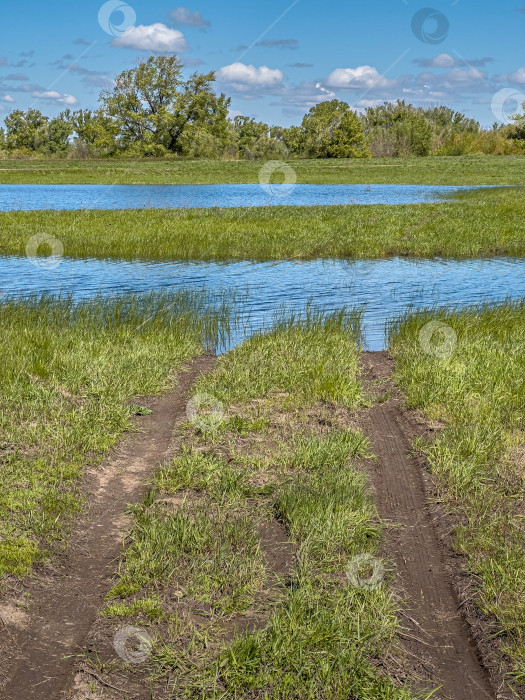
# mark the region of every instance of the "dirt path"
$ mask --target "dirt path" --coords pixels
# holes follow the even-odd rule
[[[414,421],[406,410],[402,396],[390,380],[394,362],[386,352],[378,353],[364,353],[362,362],[366,383],[371,394],[389,392],[390,398],[386,401],[376,403],[363,417],[363,427],[370,437],[373,451],[377,458],[374,468],[373,482],[377,507],[386,528],[385,554],[394,561],[399,592],[406,602],[401,618],[405,648],[413,662],[416,672],[433,686],[443,685],[433,697],[455,700],[481,700],[495,697],[486,672],[481,664],[467,624],[462,618],[452,581],[447,573],[443,546],[439,539],[428,505],[422,466],[417,457],[411,455],[413,438],[424,433],[425,429]]]
[[[78,652],[91,627],[109,589],[117,558],[122,551],[122,540],[128,520],[124,514],[128,503],[139,501],[144,488],[144,480],[171,452],[174,423],[186,419],[186,406],[189,390],[199,376],[212,368],[215,358],[203,356],[195,360],[178,377],[178,384],[172,392],[147,402],[154,414],[141,417],[139,424],[144,432],[128,434],[113,455],[93,474],[87,511],[72,535],[66,553],[57,570],[29,588],[32,604],[29,624],[24,629],[11,631],[13,642],[18,649],[17,658],[1,696],[7,700],[38,699],[52,700],[60,698],[71,679],[75,658],[71,656]]]

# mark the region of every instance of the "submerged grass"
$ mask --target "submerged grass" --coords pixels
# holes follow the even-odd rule
[[[524,256],[525,252],[525,188],[496,188],[457,194],[439,203],[410,205],[275,207],[228,209],[53,212],[49,211],[0,213],[0,253],[25,255],[27,242],[34,235],[47,233],[60,239],[66,257],[167,260],[192,260],[352,258],[377,258],[389,256],[450,257]],[[50,254],[44,243],[39,249],[39,254]]]
[[[0,457],[2,480],[0,499],[0,579],[7,574],[25,575],[34,563],[60,544],[72,514],[80,508],[79,479],[85,466],[97,465],[104,453],[130,425],[130,417],[142,409],[132,402],[137,396],[154,394],[168,387],[173,374],[185,361],[209,348],[215,347],[222,333],[227,332],[229,313],[223,300],[207,298],[204,294],[180,292],[128,296],[79,302],[72,299],[43,296],[3,302],[0,306],[0,327],[2,331],[2,360],[0,364]]]
[[[380,532],[371,494],[358,462],[368,457],[368,441],[352,424],[353,413],[362,403],[358,378],[359,313],[320,314],[311,308],[305,319],[282,319],[270,333],[259,334],[220,358],[216,370],[198,382],[195,392],[207,391],[225,403],[225,418],[210,432],[190,423],[180,429],[180,451],[172,462],[162,466],[144,503],[135,510],[135,519],[113,588],[93,638],[110,638],[122,624],[141,626],[153,640],[151,653],[141,666],[106,664],[104,681],[121,687],[130,681],[134,688],[168,688],[168,694],[182,698],[368,698],[407,700],[414,695],[389,676],[387,654],[394,652],[397,627],[396,606],[384,579],[371,586],[359,585],[345,573],[358,555],[379,556]],[[274,568],[284,555],[287,565]]]
[[[420,445],[437,480],[440,499],[447,511],[455,516],[455,543],[458,550],[467,556],[478,606],[489,616],[489,630],[510,662],[511,669],[516,678],[525,683],[525,540],[523,527],[525,484],[525,301],[492,307],[481,307],[458,311],[428,311],[404,316],[392,325],[389,335],[396,361],[396,378],[406,393],[411,406],[423,409],[428,419],[442,422],[446,426],[435,442]],[[457,335],[457,344],[452,355],[441,358],[423,352],[419,339],[420,329],[431,320],[438,320],[452,328]],[[438,355],[445,338],[436,330],[435,339]]]
[[[115,159],[80,161],[52,160],[4,160],[0,169],[0,184],[214,184],[257,183],[263,161],[169,160],[143,158],[139,160]],[[292,160],[287,162],[295,170],[298,183],[333,184],[353,183],[454,185],[495,184],[522,184],[525,179],[525,156],[471,156],[414,158]]]

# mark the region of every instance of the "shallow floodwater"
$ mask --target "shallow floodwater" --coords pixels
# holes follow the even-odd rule
[[[471,187],[402,185],[284,185],[233,184],[229,185],[0,185],[0,211],[33,210],[125,209],[170,208],[254,207],[287,205],[294,206],[372,204],[409,204],[441,201],[443,196],[459,190],[476,189]]]
[[[71,293],[78,298],[88,298],[98,293],[109,294],[187,288],[234,292],[238,294],[236,305],[246,321],[245,327],[234,334],[231,344],[236,344],[257,329],[270,326],[276,312],[286,308],[302,311],[310,298],[318,307],[328,310],[342,307],[365,306],[364,334],[367,347],[372,350],[383,349],[385,321],[409,309],[433,305],[463,306],[476,303],[525,297],[525,260],[505,258],[472,260],[414,259],[282,261],[262,263],[247,262],[166,262],[78,260],[62,259],[55,268],[38,267],[26,257],[0,256],[0,292],[6,296],[24,296],[36,293]],[[49,264],[50,259],[38,259],[41,265]]]

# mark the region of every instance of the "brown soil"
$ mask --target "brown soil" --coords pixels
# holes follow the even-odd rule
[[[30,596],[29,620],[23,625],[4,622],[16,653],[7,674],[10,679],[3,688],[2,697],[7,700],[46,699],[60,698],[72,675],[75,658],[91,627],[110,587],[116,561],[122,549],[122,540],[129,522],[125,515],[127,504],[139,501],[144,488],[144,480],[172,451],[172,437],[175,423],[186,420],[186,406],[189,390],[199,376],[212,368],[216,358],[204,356],[191,362],[179,376],[177,386],[165,395],[147,401],[153,413],[136,420],[141,432],[129,433],[112,456],[94,474],[88,475],[91,485],[87,511],[71,536],[66,552],[53,572],[48,571],[25,590]]]
[[[375,403],[363,416],[362,426],[370,437],[372,449],[376,457],[372,478],[378,511],[385,527],[385,553],[395,564],[397,590],[404,603],[400,618],[405,649],[418,676],[431,687],[442,686],[433,697],[454,700],[479,700],[496,697],[467,623],[462,616],[451,576],[448,571],[445,547],[438,534],[428,502],[425,472],[419,458],[413,454],[412,442],[415,437],[425,434],[428,428],[406,409],[402,396],[390,380],[394,362],[387,352],[364,354],[362,361],[366,385],[372,398],[388,398]]]

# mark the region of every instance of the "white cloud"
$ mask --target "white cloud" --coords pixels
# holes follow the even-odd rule
[[[156,53],[171,53],[184,51],[188,49],[188,45],[184,36],[179,30],[172,29],[161,23],[155,23],[151,25],[142,25],[129,27],[122,35],[113,39],[110,45],[117,47],[138,50],[150,51]]]
[[[252,65],[247,65],[237,62],[230,65],[222,67],[217,72],[217,79],[222,82],[229,84],[235,89],[241,92],[253,90],[255,88],[278,88],[282,86],[284,77],[282,71],[278,69],[271,69],[266,66],[262,66],[258,68]]]
[[[425,59],[416,60],[420,65],[429,67],[444,68],[452,68],[456,66],[456,60],[448,54],[444,53],[433,58],[425,60]]]
[[[513,84],[521,85],[525,84],[525,67],[520,67],[514,72],[497,76],[497,79],[506,82]]]
[[[58,92],[54,91],[46,91],[42,92],[33,92],[32,95],[34,97],[51,101],[57,104],[73,105],[77,104],[77,99],[73,96],[69,94],[62,94]]]
[[[422,67],[428,67],[449,69],[460,66],[464,68],[469,67],[483,67],[488,63],[493,62],[493,58],[489,57],[465,59],[459,57],[455,58],[448,54],[444,53],[431,58],[416,58],[412,62]]]
[[[445,75],[446,81],[450,83],[471,83],[480,80],[486,80],[487,77],[485,73],[474,68],[463,70],[459,68],[454,68]]]
[[[179,7],[170,11],[168,14],[174,24],[201,28],[211,26],[210,22],[202,17],[199,11],[191,12],[187,7]]]
[[[387,79],[378,72],[376,68],[366,65],[355,68],[340,68],[333,71],[327,79],[326,84],[330,87],[338,89],[364,89],[385,88],[395,85],[396,81]]]
[[[14,103],[16,101],[9,95],[5,95],[3,99],[6,102],[10,103]]]
[[[302,109],[307,110],[321,102],[330,100],[336,97],[335,93],[323,87],[319,82],[310,81],[306,81],[292,87],[288,87],[284,95],[284,104],[291,105]]]

